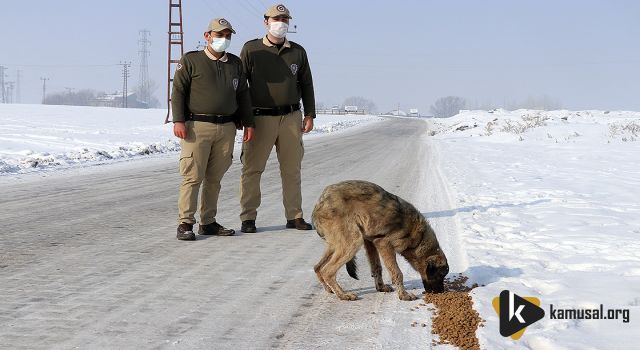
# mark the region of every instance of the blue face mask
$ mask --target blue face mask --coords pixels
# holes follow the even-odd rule
[[[219,53],[221,53],[225,51],[230,45],[231,40],[230,39],[222,38],[213,38],[213,39],[210,45],[213,50]]]

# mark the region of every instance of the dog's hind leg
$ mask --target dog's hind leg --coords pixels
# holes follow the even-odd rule
[[[392,246],[384,242],[375,244],[383,260],[388,271],[390,272],[393,284],[394,284],[397,290],[398,296],[400,300],[409,301],[418,299],[415,295],[406,291],[404,287],[403,280],[403,275],[397,263],[396,257],[396,253]]]
[[[382,276],[382,268],[378,251],[372,241],[364,240],[364,245],[369,262],[371,271],[371,276],[374,277],[376,290],[380,292],[393,292],[393,287],[384,284]]]
[[[329,286],[324,280],[320,273],[320,271],[324,266],[330,259],[334,251],[331,247],[327,246],[327,247],[323,255],[318,263],[314,266],[314,270],[316,274],[318,279],[321,283],[326,291],[330,293],[333,293],[333,291]]]
[[[348,245],[336,248],[330,259],[320,270],[321,277],[330,287],[336,295],[336,296],[342,300],[356,300],[357,296],[353,293],[346,293],[336,281],[336,274],[338,270],[355,256],[359,248],[362,241],[353,241]]]

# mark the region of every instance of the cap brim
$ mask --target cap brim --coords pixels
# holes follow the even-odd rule
[[[279,14],[274,16],[270,16],[266,14],[265,15],[265,16],[271,18],[279,17],[283,17],[286,15]],[[293,18],[289,15],[285,16],[289,19],[291,19]]]
[[[222,28],[218,30],[210,30],[216,32],[220,32],[226,29],[228,29],[234,34],[236,34],[235,30],[231,28],[226,27]]]

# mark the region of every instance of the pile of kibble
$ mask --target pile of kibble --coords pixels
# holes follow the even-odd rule
[[[439,335],[439,341],[433,341],[432,345],[449,344],[457,347],[462,350],[480,350],[480,346],[477,338],[475,334],[478,327],[482,327],[484,322],[473,308],[473,303],[469,292],[478,285],[474,284],[470,287],[466,285],[468,278],[462,275],[457,275],[450,279],[445,280],[445,292],[441,293],[426,293],[424,299],[427,304],[433,304],[436,310],[428,309],[434,312],[435,316],[432,323],[432,333]]]

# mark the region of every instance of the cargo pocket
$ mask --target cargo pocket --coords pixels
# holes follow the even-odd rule
[[[180,175],[185,176],[187,176],[192,171],[193,167],[193,152],[183,152],[180,157],[179,167],[180,173]]]

